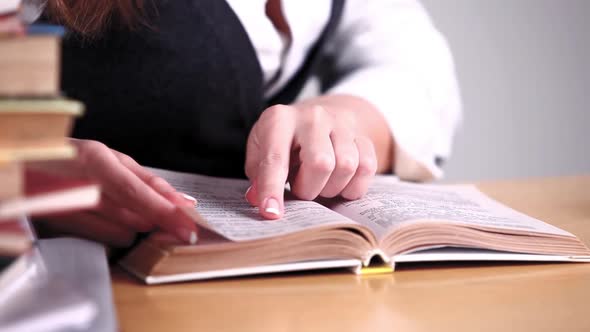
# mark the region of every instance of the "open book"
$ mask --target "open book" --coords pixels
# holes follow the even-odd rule
[[[287,193],[284,219],[269,222],[259,216],[256,208],[250,206],[243,196],[249,184],[246,180],[218,178],[159,170],[152,170],[178,189],[197,198],[198,208],[186,210],[200,227],[199,242],[193,246],[181,244],[168,235],[156,232],[138,244],[121,262],[122,267],[150,284],[265,273],[348,267],[359,273],[376,263],[393,271],[395,264],[405,262],[470,260],[575,261],[590,261],[590,250],[575,236],[563,230],[510,209],[492,200],[471,186],[451,186],[416,184],[402,182],[391,176],[377,176],[365,198],[355,201],[333,200],[304,201],[291,199]]]

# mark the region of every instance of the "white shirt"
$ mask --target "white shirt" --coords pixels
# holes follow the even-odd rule
[[[402,179],[415,180],[427,180],[442,177],[442,170],[434,164],[435,157],[449,157],[452,138],[461,116],[461,104],[452,57],[446,40],[435,28],[421,4],[416,0],[347,0],[339,26],[326,48],[335,56],[337,69],[345,73],[327,93],[349,94],[361,97],[372,103],[386,118],[395,142],[393,171]],[[283,13],[291,31],[291,42],[288,48],[285,38],[279,33],[265,13],[266,0],[226,0],[241,21],[256,51],[267,84],[281,68],[281,76],[270,85],[264,93],[267,98],[283,88],[302,64],[308,52],[322,32],[329,19],[332,0],[303,1],[299,0],[282,0]]]
[[[327,93],[349,94],[361,97],[372,103],[384,116],[394,137],[395,145],[393,170],[399,178],[410,180],[427,180],[442,177],[442,170],[434,164],[435,157],[447,158],[450,154],[452,138],[461,116],[461,103],[451,54],[445,38],[436,30],[421,4],[416,0],[347,0],[339,26],[326,48],[336,57],[336,65],[341,72],[345,73]],[[304,61],[308,51],[320,35],[329,19],[332,0],[303,1],[299,0],[281,0],[284,15],[291,31],[290,43],[277,31],[265,12],[266,0],[226,0],[241,21],[256,51],[266,84],[280,71],[281,75],[265,90],[265,96],[269,98],[287,84]],[[40,13],[44,0],[25,0],[23,4],[32,22]]]

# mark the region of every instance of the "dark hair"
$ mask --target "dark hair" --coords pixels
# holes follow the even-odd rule
[[[59,24],[63,25],[75,32],[87,37],[93,37],[99,35],[110,24],[114,21],[129,29],[134,29],[143,25],[147,25],[145,19],[146,1],[142,0],[48,0],[45,11],[46,15],[52,20]]]

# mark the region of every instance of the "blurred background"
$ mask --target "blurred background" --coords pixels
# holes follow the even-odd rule
[[[590,95],[590,1],[586,0],[421,0],[438,28],[447,38],[454,54],[464,107],[464,123],[455,139],[454,152],[445,169],[446,173],[445,181],[458,181],[577,174],[590,174],[590,112],[588,108]]]

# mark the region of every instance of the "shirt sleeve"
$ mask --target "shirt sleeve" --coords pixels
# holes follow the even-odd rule
[[[364,98],[375,106],[384,116],[394,137],[395,145],[393,170],[400,179],[419,181],[431,180],[442,176],[440,161],[446,159],[450,154],[452,138],[461,117],[461,102],[452,57],[446,40],[434,27],[422,5],[414,0],[348,0],[339,26],[327,49],[337,73],[337,81],[325,92],[329,94],[349,94]]]

